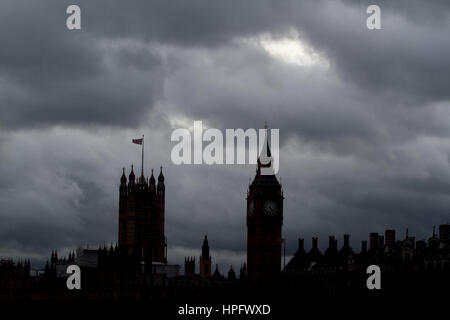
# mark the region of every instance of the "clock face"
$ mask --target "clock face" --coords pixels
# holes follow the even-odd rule
[[[278,205],[273,201],[266,201],[263,205],[263,213],[268,216],[275,216],[278,212]]]
[[[252,200],[250,200],[248,206],[248,214],[251,216],[255,215],[254,214],[254,209],[255,211],[254,205],[254,201]]]

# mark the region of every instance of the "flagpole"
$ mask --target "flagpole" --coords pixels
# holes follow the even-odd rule
[[[142,157],[141,172],[141,176],[144,177],[144,172],[143,168],[144,160],[144,135],[142,135]]]

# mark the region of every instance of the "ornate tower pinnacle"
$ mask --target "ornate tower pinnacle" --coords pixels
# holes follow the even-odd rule
[[[200,276],[203,278],[207,278],[211,276],[211,259],[208,241],[207,236],[206,234],[203,241],[202,250],[202,254],[200,257]]]

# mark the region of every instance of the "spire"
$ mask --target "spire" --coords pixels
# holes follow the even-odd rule
[[[267,156],[270,157],[271,157],[271,153],[270,148],[268,136],[269,134],[268,128],[267,121],[265,121],[265,127],[266,133],[265,140],[265,144],[267,148]]]
[[[232,265],[230,265],[230,270],[229,270],[227,279],[230,280],[236,280],[236,275],[233,269]]]
[[[215,279],[221,279],[222,277],[222,276],[219,271],[218,266],[218,264],[216,264],[216,268],[214,273],[213,276]]]
[[[121,177],[121,184],[126,184],[127,182],[127,180],[125,174],[125,167],[123,167],[123,173]]]
[[[158,177],[158,182],[163,183],[164,181],[164,176],[162,172],[162,168],[164,167],[160,166],[160,173]]]
[[[202,258],[207,259],[208,259],[210,255],[209,250],[209,246],[207,236],[206,234],[203,241],[202,250]]]
[[[160,168],[160,173],[158,177],[157,194],[157,195],[162,196],[164,196],[165,190],[164,180],[164,176],[162,172],[162,165]]]
[[[130,184],[134,184],[135,180],[134,167],[133,163],[131,166],[131,171],[129,175],[129,182]]]
[[[144,135],[142,135],[142,160],[141,169],[141,173],[142,183],[144,179]]]
[[[272,164],[271,152],[270,149],[268,136],[269,134],[267,123],[267,121],[265,121],[265,127],[264,125],[265,133],[265,138],[263,146],[260,154],[257,160],[257,175],[261,175],[261,168],[270,168]]]
[[[155,188],[155,182],[154,171],[152,167],[151,173],[151,177],[149,179],[149,187],[151,192],[154,192]]]
[[[154,185],[155,183],[154,173],[154,169],[152,167],[151,171],[151,175],[149,183]]]

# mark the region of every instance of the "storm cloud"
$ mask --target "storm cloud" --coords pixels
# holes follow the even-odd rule
[[[266,119],[271,127],[280,129],[280,174],[285,195],[284,228],[288,255],[294,254],[297,236],[308,239],[316,234],[324,247],[329,233],[341,238],[343,233],[351,233],[351,243],[358,251],[360,241],[373,231],[396,228],[401,236],[406,227],[419,238],[428,238],[433,225],[449,222],[450,198],[449,156],[450,152],[450,7],[447,1],[355,1],[351,0],[249,1],[77,1],[82,13],[82,31],[70,31],[65,28],[66,7],[74,1],[19,1],[5,0],[0,6],[0,256],[30,257],[36,266],[42,265],[52,249],[66,251],[87,243],[95,245],[117,241],[118,203],[118,184],[122,167],[139,163],[139,149],[129,141],[144,134],[146,138],[146,174],[162,165],[166,179],[166,231],[169,243],[169,262],[182,263],[184,255],[199,255],[203,234],[208,234],[214,259],[224,271],[232,263],[236,269],[245,259],[246,242],[245,201],[248,179],[253,177],[255,168],[251,166],[175,166],[170,161],[170,134],[174,128],[192,126],[194,120],[202,120],[207,126],[218,128],[261,128]],[[382,11],[382,30],[371,31],[366,28],[366,9],[369,4],[379,4]]]

